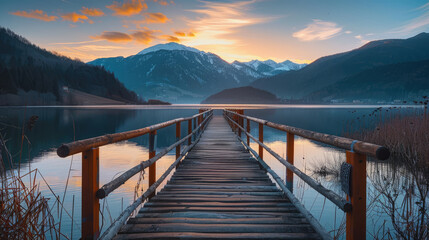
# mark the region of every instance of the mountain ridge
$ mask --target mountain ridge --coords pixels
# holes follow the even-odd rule
[[[429,59],[429,34],[423,33],[407,39],[392,39],[373,41],[353,50],[320,58],[300,70],[287,72],[271,77],[261,78],[250,84],[255,87],[270,91],[282,98],[290,98],[299,99],[309,95],[313,92],[318,91],[328,86],[366,70],[376,67],[403,62],[418,61]]]

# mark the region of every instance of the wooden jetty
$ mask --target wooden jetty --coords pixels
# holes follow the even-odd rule
[[[210,123],[199,141],[182,162],[164,188],[154,197],[146,203],[135,218],[131,218],[121,230],[115,239],[157,239],[161,238],[172,239],[178,238],[195,239],[311,239],[319,239],[320,237],[306,219],[275,185],[257,162],[237,139],[222,116],[215,116]]]
[[[200,108],[200,113],[190,117],[177,119],[128,132],[111,134],[64,144],[57,151],[59,156],[63,157],[82,152],[82,239],[89,239],[328,239],[332,238],[292,193],[293,175],[299,176],[306,183],[347,213],[346,231],[346,239],[366,239],[366,155],[382,160],[387,159],[390,151],[381,146],[278,124],[244,115],[243,110],[224,110],[223,116],[213,116],[213,110]],[[345,175],[347,200],[327,189],[298,169],[293,164],[294,139],[295,135],[346,149],[348,166],[344,169],[350,171]],[[149,133],[149,159],[132,168],[99,189],[98,182],[99,146],[121,141],[140,136]],[[149,167],[149,188],[134,203],[127,207],[111,226],[100,234],[99,225],[99,200],[105,197],[133,176]],[[263,133],[264,125],[287,133],[287,157],[285,160],[263,143]],[[157,130],[176,124],[176,142],[159,153],[155,152]],[[264,150],[288,168],[285,182],[263,161]],[[176,160],[157,180],[156,175],[156,161],[175,148]],[[258,139],[250,134],[250,122],[258,123]],[[156,193],[156,189],[170,174],[174,169],[175,171],[163,189]],[[184,137],[180,136],[182,123],[187,123],[188,135]],[[259,145],[258,152],[249,147],[250,138]],[[129,217],[140,205],[144,205],[135,217]]]

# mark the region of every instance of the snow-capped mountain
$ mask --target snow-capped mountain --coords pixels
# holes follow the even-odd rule
[[[192,51],[190,52],[204,53],[204,52],[194,48],[185,46],[174,42],[172,42],[165,44],[161,44],[155,45],[151,47],[145,49],[138,53],[137,55],[142,55],[146,54],[150,52],[155,52],[161,50],[166,50],[170,51],[177,50]]]
[[[290,62],[277,63],[271,60],[263,61],[254,60],[249,62],[243,63],[235,61],[231,64],[225,61],[215,54],[198,50],[194,48],[171,42],[166,44],[159,44],[145,49],[135,55],[124,58],[124,57],[101,58],[90,62],[88,64],[102,66],[107,70],[113,72],[120,81],[128,88],[136,92],[142,97],[146,99],[150,99],[154,98],[175,103],[186,103],[199,102],[208,96],[212,94],[228,88],[234,88],[248,85],[258,78],[269,76],[292,69],[299,69],[301,65]]]
[[[252,60],[248,62],[243,62],[235,61],[231,64],[236,68],[245,72],[247,75],[258,78],[276,75],[283,72],[293,70],[298,70],[306,66],[308,64],[298,64],[288,60],[278,63],[270,59],[265,61],[256,60]]]
[[[250,77],[213,53],[208,53],[192,48],[175,43],[169,43],[167,44],[160,44],[146,49],[135,55],[124,58],[122,57],[105,58],[97,59],[88,64],[103,66],[107,70],[113,72],[116,76],[127,88],[131,89],[146,99],[158,99],[175,103],[192,103],[199,102],[208,96],[224,89],[229,88],[244,86],[249,84],[257,78]]]

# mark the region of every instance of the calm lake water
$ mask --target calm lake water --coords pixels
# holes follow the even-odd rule
[[[64,200],[64,207],[62,214],[61,232],[70,238],[76,239],[80,238],[81,192],[81,153],[71,157],[61,158],[56,155],[56,148],[65,143],[106,134],[132,130],[180,117],[186,117],[197,113],[200,105],[176,105],[159,107],[139,106],[74,107],[52,107],[0,108],[0,129],[2,134],[8,141],[6,145],[14,158],[13,170],[8,169],[8,174],[16,170],[20,162],[21,175],[35,168],[41,173],[36,177],[40,183],[42,192],[53,205],[55,197]],[[334,135],[342,135],[346,132],[358,129],[374,127],[376,122],[384,119],[367,117],[377,106],[334,106],[300,105],[279,106],[273,105],[253,105],[251,106],[237,106],[245,108],[245,114],[274,122]],[[100,148],[100,187],[126,170],[148,159],[148,135]],[[345,158],[345,151],[326,146],[301,138],[295,138],[295,166],[315,178],[328,188],[343,195],[336,179],[319,177],[312,170],[321,165]],[[372,204],[379,196],[373,184],[381,179],[392,178],[391,163],[379,163],[370,160],[367,165],[368,205],[367,235],[369,239],[374,235],[382,236],[381,228],[392,228],[390,217],[376,204]],[[345,218],[345,214],[329,201],[295,177],[294,194],[328,231],[337,229]],[[138,180],[136,176],[108,196],[101,204],[103,213],[100,221],[103,231],[134,199],[135,187]],[[264,140],[268,146],[284,157],[286,153],[286,133],[265,127]],[[158,131],[157,151],[160,151],[175,142],[175,127],[171,126]],[[22,155],[20,154],[21,128],[33,114],[39,117],[31,131],[26,129]],[[174,160],[174,150],[157,163],[157,177],[161,176]],[[263,153],[267,162],[284,180],[286,168],[267,153]],[[399,189],[409,177],[399,168],[393,170],[401,172],[400,179],[395,181]],[[404,114],[415,109],[394,108],[390,106],[382,106],[387,109],[391,107],[390,112],[400,112]],[[61,211],[56,205],[53,210],[55,220],[60,219]],[[147,174],[144,175],[143,190],[147,190]],[[257,127],[254,123],[251,132],[257,137]],[[187,125],[182,125],[182,137],[187,130]],[[223,111],[215,110],[215,115],[220,115]],[[251,143],[252,148],[257,149],[256,143]],[[220,109],[224,106],[211,106]],[[399,192],[400,197],[405,192]],[[74,218],[72,224],[71,214]]]

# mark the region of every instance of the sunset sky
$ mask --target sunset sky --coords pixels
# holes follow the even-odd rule
[[[104,1],[88,0],[25,0],[13,1],[7,0],[1,2],[0,13],[0,25],[9,28],[39,46],[86,62],[100,57],[129,56],[155,44],[173,41],[208,52],[212,52],[230,62],[234,60],[247,61],[253,59],[283,61],[287,59],[299,62],[310,62],[320,57],[356,48],[371,40],[390,38],[407,38],[422,32],[429,32],[429,1],[405,0],[362,0],[358,1],[310,0],[263,0],[229,1],[171,0],[108,0]]]

